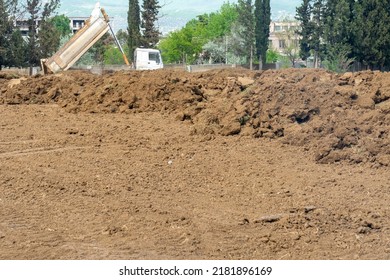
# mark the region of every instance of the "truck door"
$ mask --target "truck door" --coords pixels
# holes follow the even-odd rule
[[[150,68],[155,69],[161,68],[160,63],[161,65],[161,61],[160,54],[159,52],[149,52],[148,57],[149,62],[148,63],[150,66]]]

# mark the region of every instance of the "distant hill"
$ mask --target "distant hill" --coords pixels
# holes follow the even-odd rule
[[[213,12],[218,10],[224,2],[230,2],[223,0],[188,0],[184,1],[180,0],[163,0],[159,2],[163,7],[161,11],[161,18],[159,22],[160,30],[164,33],[180,28],[186,24],[190,20],[200,14]],[[128,0],[123,0],[111,1],[105,0],[100,2],[102,7],[104,7],[110,17],[114,18],[112,23],[115,30],[125,29],[127,25],[127,20]],[[59,12],[60,14],[64,14],[70,17],[75,16],[89,16],[97,1],[93,0],[75,1],[77,0],[67,0],[62,2]],[[295,14],[295,7],[300,4],[301,0],[277,0],[271,1],[272,17],[277,19],[280,14],[290,13],[288,14]],[[233,3],[238,1],[229,1]]]

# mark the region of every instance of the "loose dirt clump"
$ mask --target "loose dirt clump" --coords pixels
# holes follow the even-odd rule
[[[377,166],[390,166],[390,74],[375,72],[348,73],[343,75],[338,75],[321,70],[308,69],[255,72],[234,69],[215,71],[198,74],[164,70],[149,72],[122,72],[100,76],[95,76],[85,72],[67,72],[55,75],[34,77],[9,86],[4,83],[1,89],[0,102],[7,104],[38,104],[57,103],[70,112],[138,113],[143,112],[161,112],[175,115],[178,120],[193,124],[192,133],[205,135],[209,137],[220,134],[226,136],[239,134],[256,137],[277,138],[284,143],[304,147],[312,153],[314,159],[320,163],[332,163],[342,161],[353,163],[369,162]]]

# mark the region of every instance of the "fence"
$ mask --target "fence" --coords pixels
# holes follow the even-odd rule
[[[1,72],[14,73],[15,73],[19,75],[24,76],[30,75],[30,68],[23,68],[12,67],[8,68],[2,68]],[[32,75],[36,75],[37,74],[41,71],[40,67],[32,67]]]
[[[174,64],[164,64],[164,69],[179,71],[198,72],[202,72],[219,69],[244,68],[249,69],[249,65],[223,64],[200,64],[196,65]],[[120,71],[132,71],[136,70],[124,65],[94,65],[92,66],[74,66],[69,69],[72,70],[80,70],[89,71],[94,74],[101,75],[105,73]],[[19,75],[25,76],[30,75],[30,68],[20,68],[12,67],[10,68],[3,68],[1,72],[15,73]],[[355,72],[369,70],[369,67],[359,62],[354,62],[347,71],[351,72]],[[262,70],[279,69],[286,67],[280,63],[272,63],[270,64],[265,64]],[[32,67],[32,75],[35,75],[41,73],[40,67]],[[386,71],[390,71],[389,67],[378,67],[370,70]],[[259,64],[253,64],[253,70],[259,70]],[[305,67],[306,68],[313,68],[309,61]],[[298,62],[295,67],[299,68],[300,64]]]
[[[89,71],[94,74],[102,75],[103,73],[120,71],[127,70],[125,71],[133,70],[135,70],[126,65],[94,65],[92,66],[73,66],[69,69],[72,70],[80,70]]]

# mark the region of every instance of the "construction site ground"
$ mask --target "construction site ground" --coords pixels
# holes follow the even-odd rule
[[[266,71],[253,71],[233,69],[196,73],[167,70],[145,72],[127,71],[97,75],[76,71],[46,76],[24,77],[0,72],[0,259],[262,259],[279,260],[312,259],[390,259],[390,74],[370,71],[340,75],[313,69]]]

